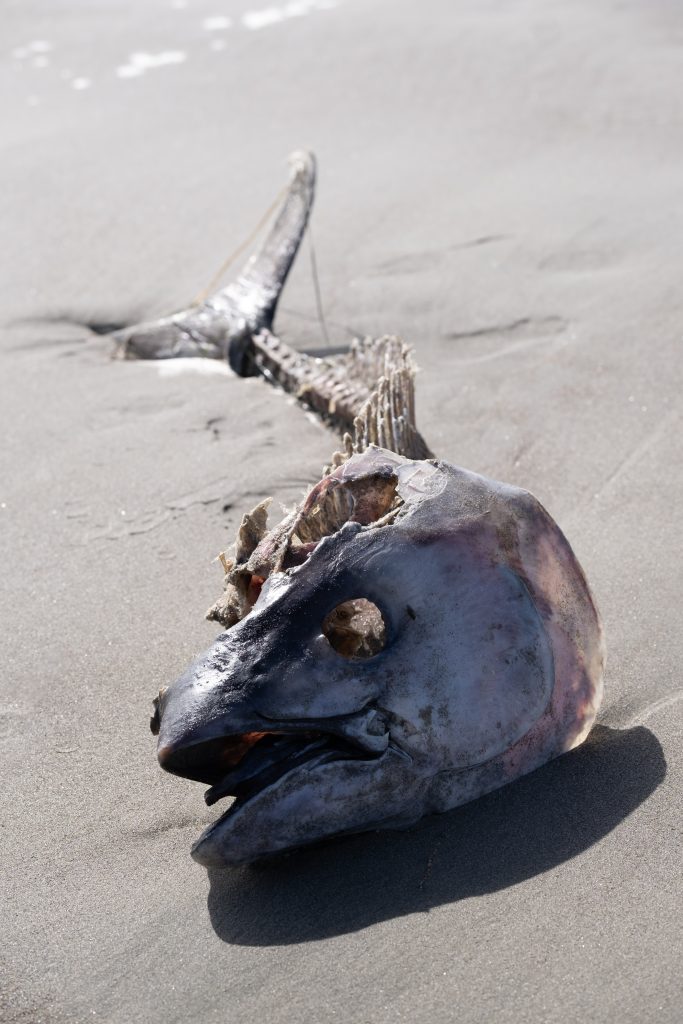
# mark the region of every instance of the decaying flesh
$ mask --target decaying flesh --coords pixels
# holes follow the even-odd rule
[[[209,785],[207,804],[234,797],[224,814],[197,840],[192,854],[201,864],[219,866],[246,863],[331,836],[370,829],[407,827],[429,813],[447,810],[506,784],[581,743],[592,726],[601,698],[604,652],[600,620],[582,569],[559,528],[532,494],[435,460],[415,425],[414,370],[409,351],[396,337],[358,342],[341,358],[314,359],[292,350],[268,331],[272,311],[305,225],[313,193],[312,156],[294,171],[294,216],[281,214],[274,230],[285,259],[260,276],[255,295],[270,294],[272,303],[250,298],[247,283],[236,306],[271,311],[236,323],[214,303],[207,312],[208,334],[184,333],[196,310],[131,332],[122,342],[127,354],[157,357],[190,353],[226,356],[240,373],[257,372],[296,395],[345,432],[342,448],[298,508],[269,530],[267,500],[244,517],[232,552],[223,554],[224,592],[207,614],[225,628],[207,652],[156,698],[151,730],[158,734],[158,758],[165,770]]]

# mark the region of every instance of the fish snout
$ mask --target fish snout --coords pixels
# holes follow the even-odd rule
[[[226,774],[227,770],[258,740],[267,726],[259,714],[250,683],[253,664],[243,665],[231,645],[223,639],[218,641],[168,687],[162,687],[153,701],[153,714],[150,721],[151,732],[158,737],[157,757],[161,767],[170,773],[212,785]]]

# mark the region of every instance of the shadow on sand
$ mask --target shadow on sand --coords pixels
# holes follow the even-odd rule
[[[666,763],[658,739],[643,726],[621,731],[597,725],[583,746],[511,785],[449,813],[429,818],[409,832],[371,833],[312,847],[266,865],[241,869],[209,870],[208,910],[215,933],[227,943],[256,946],[299,943],[351,932],[377,922],[508,887],[550,869],[583,852],[617,826],[651,794],[665,777]]]

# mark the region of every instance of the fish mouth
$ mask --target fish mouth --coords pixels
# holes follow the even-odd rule
[[[308,773],[335,762],[372,762],[380,759],[386,750],[389,738],[387,734],[362,737],[354,734],[353,739],[319,728],[317,723],[288,724],[262,731],[253,731],[201,741],[179,749],[158,751],[162,767],[175,774],[210,785],[204,796],[207,805],[211,806],[231,796],[233,801],[224,813],[204,831],[193,846],[193,852],[213,833],[228,826],[230,821],[251,802],[295,772],[303,769]]]
[[[238,806],[275,783],[295,769],[305,765],[309,769],[340,760],[367,760],[367,752],[353,746],[341,738],[317,732],[308,732],[295,735],[275,733],[251,734],[239,738],[241,743],[249,742],[248,749],[235,766],[228,771],[225,776],[205,793],[205,801],[209,807],[227,796],[233,796]]]

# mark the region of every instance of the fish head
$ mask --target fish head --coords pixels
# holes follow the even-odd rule
[[[594,655],[599,631],[594,607],[584,591],[557,633],[551,592],[569,577],[574,599],[586,583],[556,525],[529,494],[435,461],[413,461],[373,448],[351,459],[319,482],[296,514],[261,539],[239,571],[256,590],[241,617],[158,699],[159,759],[165,770],[209,784],[207,803],[232,795],[235,802],[196,842],[192,855],[207,867],[246,863],[332,836],[369,829],[407,827],[432,810],[441,810],[500,785],[572,745],[588,728],[596,707],[594,679],[586,679],[584,654]],[[556,684],[558,655],[572,696]],[[586,625],[586,636],[576,640],[576,618]],[[253,571],[269,560],[272,568],[264,577]]]

